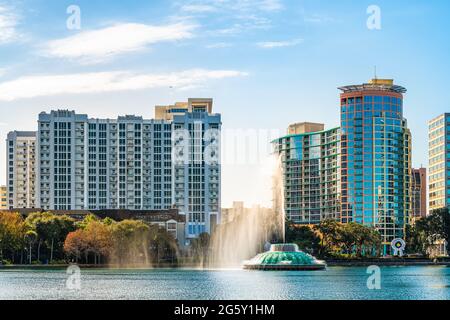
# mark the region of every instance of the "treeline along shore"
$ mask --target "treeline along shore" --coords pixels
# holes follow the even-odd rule
[[[116,221],[108,217],[102,219],[92,214],[88,214],[81,220],[75,220],[69,216],[56,214],[49,212],[34,212],[25,217],[17,213],[0,211],[0,268],[31,267],[63,267],[74,264],[90,267],[129,268],[175,268],[220,267],[213,258],[224,253],[219,249],[215,249],[212,239],[208,233],[201,233],[197,239],[192,239],[189,247],[181,249],[176,239],[165,228],[139,220],[126,220]],[[448,243],[450,235],[450,214],[448,209],[440,209],[406,227],[405,239],[406,245],[404,257],[383,257],[381,236],[375,228],[354,223],[343,224],[334,220],[324,220],[315,226],[298,226],[286,220],[285,242],[297,244],[302,251],[309,253],[327,262],[328,266],[403,265],[450,265],[447,252],[441,256],[437,256],[432,249],[439,243]],[[261,249],[264,245],[263,238],[255,238],[255,242]],[[237,266],[245,257],[234,262]]]
[[[6,267],[10,265],[49,266],[74,264],[102,266],[108,265],[123,266],[134,265],[151,266],[161,264],[176,265],[179,259],[189,259],[186,252],[181,252],[175,237],[164,228],[138,220],[125,219],[120,221],[116,221],[108,217],[102,219],[92,214],[88,214],[81,220],[76,220],[66,215],[61,215],[48,212],[34,212],[25,217],[18,213],[2,211],[0,215],[0,265]],[[197,248],[196,241],[193,241],[192,247],[193,251]]]
[[[374,265],[381,267],[386,266],[395,266],[399,267],[404,266],[450,266],[450,258],[444,258],[432,259],[424,258],[384,258],[380,259],[330,259],[326,261],[328,267],[364,267]],[[197,262],[185,262],[179,261],[176,263],[157,263],[149,265],[143,264],[130,264],[126,265],[116,264],[80,264],[79,267],[83,269],[166,269],[182,268],[191,269],[203,269],[204,267]],[[60,263],[58,264],[6,264],[0,265],[0,270],[40,270],[52,270],[65,269],[74,264],[72,263]]]

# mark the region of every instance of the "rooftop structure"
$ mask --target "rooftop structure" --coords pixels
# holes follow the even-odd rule
[[[407,89],[401,86],[395,85],[393,79],[378,79],[374,78],[376,79],[371,79],[368,83],[357,85],[350,85],[337,88],[345,93],[361,91],[366,91],[370,90],[379,91],[385,91],[399,93],[406,93]]]

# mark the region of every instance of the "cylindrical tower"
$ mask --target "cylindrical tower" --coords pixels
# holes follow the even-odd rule
[[[395,85],[393,80],[373,79],[368,84],[344,86],[339,88],[342,92],[340,96],[341,132],[341,201],[342,205],[341,222],[345,223],[352,222],[375,227],[382,236],[384,248],[384,254],[390,254],[390,242],[395,238],[403,238],[405,229],[411,209],[411,134],[407,127],[407,123],[403,116],[403,94],[407,91],[403,87]]]

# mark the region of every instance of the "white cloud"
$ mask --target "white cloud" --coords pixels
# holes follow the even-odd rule
[[[139,74],[125,71],[105,72],[84,73],[59,75],[46,75],[26,76],[11,81],[0,83],[0,101],[11,101],[19,99],[66,94],[76,94],[99,93],[121,91],[172,87],[178,89],[188,88],[194,86],[207,84],[209,81],[229,78],[246,76],[248,73],[231,70],[216,70],[194,69],[185,71],[162,74]]]
[[[220,28],[213,30],[209,30],[207,33],[213,36],[233,36],[249,30],[262,29],[267,29],[272,27],[272,22],[268,16],[273,13],[280,11],[284,8],[282,0],[186,0],[182,1],[176,0],[175,5],[178,8],[181,15],[188,13],[191,20],[196,18],[200,21],[208,22],[203,19],[206,13],[209,17],[220,18],[216,21],[226,22]]]
[[[236,17],[239,21],[239,22],[225,28],[213,30],[208,33],[212,36],[223,36],[236,35],[249,30],[266,30],[271,28],[271,21],[267,18],[254,15],[241,15]]]
[[[311,14],[313,15],[304,16],[304,21],[308,23],[318,24],[322,24],[338,22],[338,20],[334,18],[327,15],[315,14]]]
[[[257,43],[257,46],[261,48],[268,49],[278,48],[285,47],[290,47],[295,46],[303,42],[303,39],[293,39],[295,40],[283,41],[261,42]]]
[[[196,4],[186,4],[188,5],[184,5],[181,7],[181,11],[193,13],[208,13],[217,11],[217,9],[216,7],[212,5]]]
[[[258,1],[255,1],[258,6],[260,10],[265,11],[279,11],[283,9],[283,5],[281,1],[279,0],[262,0]],[[243,1],[246,2],[250,2],[248,1]]]
[[[268,12],[279,11],[283,9],[284,7],[281,0],[192,0],[188,4],[184,3],[181,7],[181,10],[193,12],[206,12],[221,11],[219,12],[228,11],[235,11],[246,12],[263,11]]]
[[[163,26],[156,26],[133,23],[120,24],[96,30],[81,32],[73,36],[48,42],[44,49],[44,54],[53,57],[74,59],[78,59],[80,63],[96,63],[105,61],[114,56],[124,53],[138,51],[146,48],[150,45],[162,42],[182,40],[193,37],[192,31],[197,27],[194,25],[181,22]]]
[[[11,9],[4,6],[0,5],[0,44],[8,43],[15,40],[20,37],[20,36],[16,29],[19,19],[18,15],[14,13]]]
[[[215,43],[207,45],[206,48],[211,49],[216,49],[232,47],[233,45],[231,43],[223,42],[218,42],[220,43]]]

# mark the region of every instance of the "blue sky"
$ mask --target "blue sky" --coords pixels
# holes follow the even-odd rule
[[[0,0],[0,136],[5,137],[10,130],[35,130],[38,112],[64,107],[95,117],[116,117],[123,114],[137,114],[149,118],[153,117],[153,105],[185,100],[189,97],[213,97],[215,111],[222,113],[224,130],[271,130],[283,133],[289,123],[304,121],[324,122],[330,128],[339,124],[338,86],[365,82],[371,78],[376,64],[379,77],[394,78],[396,83],[406,87],[405,112],[413,137],[413,165],[427,165],[427,120],[449,110],[450,92],[448,86],[450,42],[448,38],[450,7],[449,1],[311,0],[216,0],[89,1],[35,0],[10,1]],[[259,163],[235,164],[225,163],[223,167],[223,205],[228,206],[234,200],[245,200],[249,205],[259,203],[269,206],[271,197],[268,164],[263,158]],[[71,30],[66,27],[66,8],[77,4],[81,10],[81,30]],[[369,16],[366,11],[369,5],[377,5],[381,10],[381,30],[369,30],[365,24]],[[5,168],[4,138],[0,142],[0,168]],[[0,170],[0,183],[5,183],[5,171]],[[262,146],[268,144],[260,137]],[[262,148],[260,154],[268,153]]]

